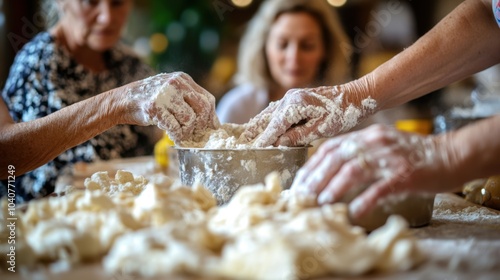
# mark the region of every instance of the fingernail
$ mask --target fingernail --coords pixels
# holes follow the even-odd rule
[[[265,143],[261,138],[257,138],[255,142],[254,141],[254,146],[257,147],[264,147]]]
[[[334,201],[334,197],[331,193],[323,192],[319,195],[318,200],[318,204],[322,205],[325,204],[329,204],[333,202]]]
[[[278,139],[275,143],[276,146],[288,146],[286,147],[290,146],[291,143],[290,138],[283,136],[279,138]]]
[[[307,188],[301,187],[293,189],[292,189],[294,192],[300,195],[309,195],[310,193]]]
[[[290,189],[294,191],[294,192],[299,194],[306,195],[311,193],[310,189],[303,184],[297,183],[299,182],[294,181]]]
[[[352,216],[356,218],[358,217],[360,213],[364,210],[364,203],[359,199],[354,199],[349,205],[349,211],[351,215]]]
[[[290,189],[300,189],[303,184],[301,184],[300,185],[299,180],[301,181],[299,177],[300,177],[300,170],[299,170],[296,175],[293,181],[292,182]]]

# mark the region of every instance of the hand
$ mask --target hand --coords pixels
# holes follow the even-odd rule
[[[161,129],[166,130],[172,140],[176,143],[182,141],[187,140],[204,131],[208,128],[215,129],[219,127],[220,123],[215,112],[215,97],[193,81],[189,75],[181,72],[175,72],[166,74],[159,74],[131,84],[119,89],[126,90],[126,95],[131,102],[132,119],[134,123],[141,125],[156,125]]]
[[[298,172],[292,186],[293,190],[301,193],[318,195],[318,203],[323,204],[341,201],[350,194],[358,195],[350,204],[351,214],[356,218],[363,216],[375,207],[377,203],[392,195],[414,193],[437,193],[450,188],[451,181],[445,178],[452,176],[450,171],[449,152],[441,137],[425,137],[420,135],[403,132],[381,125],[375,125],[366,129],[337,137],[325,142],[311,158]]]
[[[359,80],[346,85],[331,87],[322,87],[306,89],[290,89],[280,101],[272,103],[264,110],[247,124],[247,128],[240,139],[241,142],[254,142],[254,146],[263,147],[271,145],[296,146],[306,145],[317,139],[329,137],[348,130],[355,126],[364,116],[375,111],[376,101],[369,97],[363,100],[360,98],[367,89],[363,82]]]

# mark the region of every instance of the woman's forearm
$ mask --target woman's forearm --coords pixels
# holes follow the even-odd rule
[[[66,150],[84,142],[112,127],[123,122],[122,118],[123,112],[126,108],[123,101],[118,94],[111,90],[89,99],[73,104],[45,117],[27,122],[15,123],[8,117],[6,105],[2,102],[0,110],[6,113],[1,117],[0,130],[0,145],[2,152],[0,159],[0,179],[7,179],[7,165],[13,165],[16,169],[16,175],[20,175],[28,171],[38,167],[50,161]]]
[[[369,94],[378,101],[379,109],[385,109],[399,105],[438,89],[500,62],[500,31],[493,16],[491,6],[491,0],[468,0],[463,3],[439,23],[430,31],[411,46],[363,78],[364,82],[368,83],[371,90]]]

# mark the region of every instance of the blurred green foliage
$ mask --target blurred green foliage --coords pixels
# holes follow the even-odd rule
[[[168,47],[164,52],[158,53],[152,53],[151,64],[159,71],[171,72],[172,71],[183,71],[188,73],[196,79],[207,73],[217,54],[217,48],[222,36],[223,23],[219,18],[216,11],[213,6],[213,1],[207,0],[174,1],[156,0],[150,0],[150,5],[149,10],[151,17],[151,34],[156,33],[162,33],[166,35],[168,39]]]

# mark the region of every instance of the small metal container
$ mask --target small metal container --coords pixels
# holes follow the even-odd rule
[[[400,195],[389,198],[379,202],[369,213],[358,219],[350,217],[351,223],[362,227],[368,231],[372,231],[384,225],[389,216],[394,215],[398,215],[404,218],[408,223],[410,227],[421,227],[429,224],[432,218],[435,195],[433,194],[409,194],[407,195]],[[357,188],[352,188],[345,194],[340,202],[351,203],[353,199],[366,190],[367,186],[361,186]]]
[[[175,147],[178,153],[179,161],[179,173],[182,183],[190,186],[197,182],[201,183],[211,191],[215,196],[219,205],[228,202],[233,195],[240,186],[263,183],[266,176],[271,172],[276,171],[280,174],[282,187],[286,189],[290,187],[297,171],[306,162],[308,147],[295,147],[251,149],[219,149],[185,148]]]
[[[352,219],[353,224],[361,226],[367,230],[371,231],[385,224],[387,218],[391,215],[399,215],[406,219],[410,227],[421,227],[429,224],[431,220],[433,211],[435,195],[412,195],[396,201],[390,201],[382,205],[378,205],[373,211],[360,219]]]

